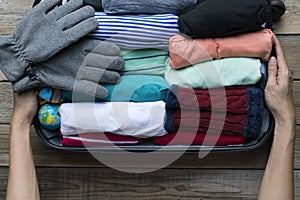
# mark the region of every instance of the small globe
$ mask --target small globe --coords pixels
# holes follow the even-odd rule
[[[60,125],[61,121],[60,123],[59,106],[57,105],[50,104],[46,104],[42,106],[39,111],[38,116],[40,122],[43,127],[50,130],[54,130],[59,129]]]

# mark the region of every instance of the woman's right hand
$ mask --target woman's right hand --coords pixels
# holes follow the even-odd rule
[[[276,123],[282,124],[280,123],[290,122],[295,123],[295,114],[293,96],[293,76],[291,72],[286,63],[283,50],[278,40],[274,34],[273,40],[275,47],[277,58],[271,56],[268,66],[268,79],[267,84],[265,90],[265,97],[266,103],[268,107],[272,113],[275,119]]]

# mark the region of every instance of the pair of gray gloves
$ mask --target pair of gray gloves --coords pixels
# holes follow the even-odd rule
[[[75,91],[92,95],[102,98],[108,96],[108,91],[99,84],[106,83],[116,83],[120,77],[118,71],[122,70],[124,66],[124,61],[120,56],[120,51],[119,47],[111,43],[99,41],[82,37],[98,27],[98,23],[94,16],[94,9],[89,6],[82,7],[84,1],[80,0],[71,0],[60,6],[61,0],[48,0],[42,2],[33,8],[21,21],[16,27],[14,33],[9,36],[4,36],[0,38],[0,68],[9,81],[13,83],[13,92],[19,92],[33,88],[49,86],[55,88]]]

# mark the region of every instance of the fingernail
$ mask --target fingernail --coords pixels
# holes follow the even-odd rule
[[[277,62],[275,57],[273,56],[272,56],[269,61],[269,64],[274,65],[276,65],[276,61]]]

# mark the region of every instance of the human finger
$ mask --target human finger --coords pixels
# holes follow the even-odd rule
[[[277,79],[278,70],[277,65],[277,61],[275,57],[271,57],[268,64],[268,83],[269,85],[272,84],[276,83]]]

